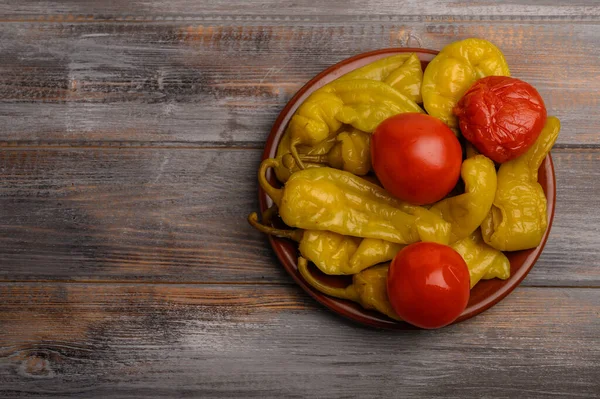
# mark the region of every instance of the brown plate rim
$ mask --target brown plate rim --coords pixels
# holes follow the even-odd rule
[[[435,50],[416,48],[386,48],[378,50],[362,53],[343,60],[322,71],[305,84],[288,102],[278,116],[267,139],[262,157],[263,160],[275,155],[277,145],[293,112],[308,95],[323,85],[350,71],[343,71],[344,67],[372,57],[402,53],[416,52],[422,60],[423,56],[431,58],[439,52]],[[295,282],[317,301],[335,313],[360,324],[381,329],[404,330],[416,328],[405,322],[397,322],[377,313],[363,309],[357,309],[356,305],[347,301],[327,296],[316,290],[303,279],[297,270],[296,261],[283,247],[285,240],[269,235],[269,241],[279,260]],[[546,180],[546,189],[548,216],[548,226],[539,246],[530,250],[520,251],[526,258],[515,274],[502,282],[498,289],[481,301],[474,304],[470,303],[453,324],[466,320],[487,310],[502,300],[516,288],[528,274],[540,256],[545,246],[553,223],[556,197],[556,185],[554,165],[549,153],[539,170],[545,170]],[[259,202],[262,213],[273,203],[259,186]],[[494,280],[487,280],[478,284],[485,284]]]

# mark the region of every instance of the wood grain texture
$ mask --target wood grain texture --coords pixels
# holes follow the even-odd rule
[[[600,15],[600,6],[596,0],[573,0],[569,1],[543,0],[513,0],[500,3],[494,0],[465,1],[461,0],[404,0],[400,2],[392,0],[371,0],[367,1],[355,0],[338,0],[316,3],[312,0],[254,0],[250,1],[238,0],[227,1],[217,0],[174,0],[166,2],[160,0],[117,2],[110,0],[62,0],[43,0],[25,2],[17,0],[5,0],[0,6],[0,14],[5,18],[13,17],[30,18],[34,21],[49,14],[66,19],[80,16],[89,18],[94,15],[117,18],[132,22],[158,15],[176,16],[180,18],[202,17],[208,14],[225,15],[231,17],[248,15],[266,18],[274,16],[296,17],[319,16],[333,18],[340,16],[350,16],[367,17],[372,15],[390,17],[400,14],[405,16],[440,15],[459,17],[487,16],[516,18],[523,17],[568,17],[572,19]]]
[[[194,281],[261,281],[266,278],[281,280],[282,274],[272,261],[271,252],[264,239],[250,228],[245,219],[249,212],[258,208],[256,176],[259,160],[259,151],[229,150],[157,150],[145,151],[116,149],[107,151],[101,150],[0,151],[0,169],[3,181],[0,198],[3,211],[0,261],[3,265],[0,275],[5,278],[69,278],[95,279],[103,275],[110,279],[186,279],[192,276]],[[23,267],[36,269],[24,273]]]
[[[385,47],[410,46],[439,49],[452,41],[473,36],[483,37],[497,44],[505,53],[513,74],[533,84],[544,97],[550,114],[559,116],[564,126],[558,145],[600,145],[600,121],[595,116],[600,96],[600,53],[597,22],[564,23],[560,21],[489,21],[402,17],[398,20],[311,19],[283,21],[270,18],[245,21],[223,18],[203,22],[179,21],[80,23],[67,21],[48,23],[0,23],[0,105],[0,145],[145,145],[258,147],[262,145],[278,113],[297,90],[319,71],[343,59],[361,52]]]
[[[249,213],[258,209],[256,174],[261,154],[260,150],[178,149],[50,149],[46,150],[6,149],[0,152],[0,207],[3,211],[0,240],[0,280],[57,280],[215,282],[291,282],[273,255],[266,239],[248,225],[245,219]],[[555,222],[546,249],[525,283],[531,285],[600,285],[600,263],[595,255],[600,245],[600,217],[596,211],[597,195],[600,189],[600,154],[594,150],[563,149],[554,151],[558,190]]]
[[[138,396],[151,397],[183,396],[258,397],[391,397],[401,391],[403,396],[460,398],[482,394],[484,388],[487,397],[599,397],[598,363],[600,359],[600,289],[521,288],[491,310],[469,321],[438,331],[385,332],[358,327],[324,310],[294,286],[87,285],[1,284],[0,291],[4,299],[0,306],[0,396],[34,395],[72,397]]]
[[[469,397],[600,397],[600,216],[596,211],[600,186],[600,120],[596,117],[600,95],[600,1],[514,0],[404,0],[334,0],[320,3],[310,0],[131,0],[5,0],[0,2],[0,397],[428,397],[460,398]],[[554,156],[558,187],[555,223],[543,255],[521,287],[492,309],[467,322],[437,331],[384,332],[358,327],[327,311],[302,292],[282,270],[263,236],[249,228],[244,216],[258,207],[255,175],[264,141],[277,115],[296,90],[322,69],[357,53],[385,47],[407,46],[440,49],[450,42],[472,36],[487,38],[504,50],[513,75],[534,84],[546,101],[550,113],[562,119],[563,128]]]

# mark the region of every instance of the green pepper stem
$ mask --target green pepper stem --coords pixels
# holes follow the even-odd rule
[[[281,161],[284,167],[288,169],[290,172],[291,175],[292,171],[292,170],[295,166],[295,161],[293,157],[290,153],[286,153],[281,157]]]
[[[277,213],[278,213],[278,209],[277,205],[273,204],[272,206],[268,208],[265,212],[262,213],[262,224],[267,225],[273,224],[272,223],[272,221]]]
[[[252,212],[248,217],[248,222],[257,230],[266,234],[284,238],[290,239],[297,242],[300,242],[303,236],[303,230],[298,229],[294,230],[286,230],[273,228],[262,224],[258,221],[258,216],[256,212]]]
[[[297,148],[301,141],[296,138],[292,138],[290,142],[290,152],[296,163],[299,169],[304,170],[305,166],[300,157]]]
[[[359,302],[360,298],[355,288],[352,284],[344,288],[334,287],[325,284],[316,279],[308,270],[308,263],[306,259],[302,257],[298,257],[298,270],[307,283],[319,291],[327,295],[342,299],[350,300],[355,302]]]
[[[308,155],[302,154],[304,155],[299,155],[299,158],[303,161],[309,162],[311,163],[326,164],[328,163],[328,159],[327,155]]]
[[[266,173],[269,168],[274,168],[279,166],[279,162],[277,159],[269,158],[263,161],[260,166],[258,176],[258,180],[260,185],[270,198],[278,205],[280,204],[283,194],[283,190],[276,188],[270,184],[266,177]]]

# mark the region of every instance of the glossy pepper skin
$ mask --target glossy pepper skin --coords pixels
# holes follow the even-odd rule
[[[279,162],[278,166],[274,168],[278,181],[285,183],[292,174],[300,170],[293,157],[290,152],[290,136],[289,130],[284,133],[278,146],[276,154],[276,158]],[[313,146],[304,145],[297,147],[298,154],[302,157],[309,155],[313,157],[327,155],[331,150],[333,146],[337,143],[335,133],[321,142]],[[323,163],[315,163],[308,161],[304,161],[304,168],[321,167]]]
[[[307,283],[319,291],[327,295],[356,302],[366,309],[372,309],[378,311],[395,320],[401,320],[392,308],[387,295],[387,277],[389,268],[389,264],[378,265],[364,270],[357,274],[353,275],[353,283],[345,288],[341,288],[328,285],[320,281],[312,275],[308,268],[307,260],[301,257],[298,260],[298,270]]]
[[[275,159],[266,159],[261,165],[259,172],[259,182],[262,188],[278,206],[281,218],[288,226],[311,230],[328,230],[339,234],[359,237],[380,239],[399,244],[406,244],[421,240],[448,243],[450,231],[450,225],[427,209],[402,203],[390,195],[382,188],[351,173],[327,167],[307,169],[294,173],[286,183],[284,189],[277,189],[269,184],[265,175],[268,168],[277,166],[279,162]]]
[[[300,106],[293,116],[288,126],[290,140],[289,145],[290,152],[296,159],[297,147],[301,145],[313,146],[324,140],[339,129],[343,124],[337,117],[344,107],[344,101],[336,94],[321,88],[309,96]],[[303,165],[299,161],[298,165]]]
[[[498,163],[503,163],[522,155],[535,141],[539,135],[545,123],[547,115],[545,105],[540,95],[534,87],[527,83],[518,79],[504,76],[489,76],[476,81],[460,100],[453,112],[458,117],[461,133],[470,142],[482,153]]]
[[[421,87],[423,78],[423,72],[420,60],[416,54],[412,53],[408,59],[399,67],[388,75],[383,81],[387,84],[404,94],[409,98],[416,103],[422,103]]]
[[[383,82],[400,92],[416,103],[421,103],[422,101],[420,90],[422,82],[423,73],[420,60],[415,53],[405,53],[387,57],[371,63],[346,74],[339,78],[338,81],[360,79],[365,79]]]
[[[445,220],[451,224],[451,232],[450,243],[455,242],[469,236],[478,228],[489,213],[493,203],[497,187],[497,179],[495,165],[490,159],[482,155],[474,155],[464,161],[461,167],[461,176],[465,185],[465,193],[452,197],[447,198],[433,205],[431,211],[438,214]]]
[[[332,82],[321,89],[338,95],[345,105],[337,117],[341,122],[351,125],[357,129],[366,132],[373,132],[379,123],[391,116],[396,114],[408,112],[414,112],[423,113],[423,110],[413,101],[397,90],[386,84],[381,82],[370,80],[355,79],[347,81],[336,81]]]
[[[422,90],[423,104],[428,114],[441,120],[453,129],[458,129],[457,119],[453,114],[453,109],[463,95],[477,79],[487,76],[510,76],[509,68],[501,51],[491,43],[485,40],[470,38],[447,45],[428,65],[424,72]]]
[[[350,267],[354,270],[358,269],[362,270],[368,267],[381,263],[391,261],[395,256],[404,246],[404,245],[394,243],[379,239],[363,238],[356,251],[349,260]]]
[[[478,229],[467,237],[460,240],[450,246],[461,255],[468,267],[470,276],[470,287],[472,288],[482,279],[486,279],[499,278],[504,280],[510,277],[510,263],[507,257],[500,251],[486,244],[482,238],[480,230]]]
[[[560,130],[560,121],[552,116],[547,118],[546,123],[540,135],[532,147],[523,155],[511,161],[502,164],[498,172],[498,186],[491,211],[484,220],[481,227],[483,237],[486,243],[501,251],[515,251],[533,248],[539,245],[547,227],[547,202],[542,188],[538,181],[538,170],[545,157],[549,153],[557,138]]]
[[[403,248],[403,245],[370,238],[360,238],[342,235],[328,231],[294,229],[296,230],[285,230],[273,228],[258,222],[258,217],[256,213],[251,213],[248,217],[249,223],[255,228],[263,233],[293,240],[299,243],[299,251],[302,256],[312,262],[324,273],[330,275],[350,275],[355,274],[371,266],[391,260],[399,250]]]
[[[405,112],[423,112],[421,108],[413,101],[398,91],[386,84],[378,81],[363,79],[354,79],[350,80],[336,80],[317,90],[303,102],[290,121],[288,128],[290,137],[289,150],[300,169],[304,169],[304,165],[299,156],[298,147],[302,145],[314,146],[338,131],[342,124],[347,124],[365,132],[372,132],[380,122],[392,115]]]
[[[294,145],[298,154],[307,154],[316,142],[323,143],[333,136],[340,127],[340,123],[336,120],[335,115],[341,110],[340,98],[326,88],[319,89],[301,105],[295,114],[294,122],[290,124],[279,145],[276,157],[281,160],[284,155],[292,151],[290,143],[292,135],[294,139]],[[376,81],[375,86],[382,87],[376,83],[383,82],[416,103],[422,101],[420,90],[423,74],[420,61],[415,53],[409,53],[390,56],[361,67],[337,79],[336,82],[354,80],[369,80]],[[300,169],[300,166],[309,167],[315,166],[303,161],[304,165],[292,165],[288,168],[283,166],[276,170],[278,181],[285,182],[291,173]],[[375,114],[382,106],[375,104],[371,113]],[[323,152],[315,153],[311,151],[311,155],[323,155],[330,150]],[[409,108],[414,108],[415,104],[411,104]]]
[[[383,58],[349,72],[337,79],[339,81],[359,79],[366,79],[370,80],[383,81],[393,72],[404,65],[407,61],[415,53],[402,53]]]
[[[314,155],[310,152],[305,155],[300,154],[300,158],[304,163],[321,164],[327,165],[334,168],[344,170],[360,176],[365,175],[371,170],[371,154],[370,149],[371,135],[356,129],[352,129],[349,131],[344,131],[338,134],[335,138],[335,143],[326,154],[318,155]]]

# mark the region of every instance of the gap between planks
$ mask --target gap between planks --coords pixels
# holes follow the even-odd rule
[[[257,150],[264,149],[265,142],[237,142],[234,146],[230,143],[208,142],[200,142],[196,144],[173,142],[130,142],[126,143],[120,142],[92,143],[88,144],[84,143],[56,143],[58,144],[46,143],[41,144],[21,142],[15,143],[0,142],[0,151],[5,150],[9,151],[30,150],[69,150],[74,149],[78,150],[87,149],[93,150],[138,149],[170,149],[193,150]],[[600,143],[597,147],[600,148]]]
[[[36,279],[22,280],[0,279],[0,285],[7,284],[78,284],[101,285],[178,285],[219,286],[223,285],[240,286],[287,286],[296,285],[294,281],[284,282],[241,281],[219,281],[215,282],[189,281],[184,282],[178,281],[133,280],[92,280],[80,279],[76,280],[60,279]],[[571,288],[571,286],[547,286],[551,288]],[[600,288],[595,286],[587,287],[581,287],[577,286],[576,288]]]
[[[531,22],[543,22],[566,23],[580,22],[595,23],[600,22],[600,16],[591,14],[567,15],[521,15],[517,14],[505,15],[406,15],[400,14],[388,15],[384,14],[356,15],[321,14],[291,15],[254,15],[250,14],[240,15],[207,14],[185,15],[159,15],[155,16],[139,15],[84,15],[62,14],[32,16],[20,16],[0,15],[0,23],[25,23],[32,24],[36,23],[45,24],[51,23],[60,24],[95,24],[108,23],[131,24],[205,22],[240,22],[265,24],[274,23],[302,23],[325,24],[345,21],[387,23],[408,22],[429,22],[433,23],[462,22],[508,22],[512,23]]]
[[[40,284],[59,285],[57,284],[106,285],[153,285],[206,286],[273,286],[275,287],[280,286],[284,287],[297,285],[294,281],[284,282],[239,281],[215,281],[211,282],[191,281],[179,282],[181,281],[164,281],[142,280],[71,280],[63,279],[53,280],[47,279],[15,280],[9,280],[0,279],[0,285],[17,284],[31,285]],[[600,285],[563,285],[527,284],[526,282],[518,285],[517,287],[527,288],[558,289],[600,289]]]
[[[0,141],[0,151],[39,150],[107,150],[124,149],[128,150],[137,149],[143,150],[148,149],[152,150],[157,149],[205,150],[260,150],[264,149],[265,142],[256,142],[252,141],[231,143],[209,142],[188,143],[180,142],[107,142],[103,143],[91,142],[88,144],[84,142],[62,143],[43,143],[41,144],[33,142],[4,142]],[[554,145],[553,150],[579,150],[600,149],[600,143],[595,144],[563,143]]]

